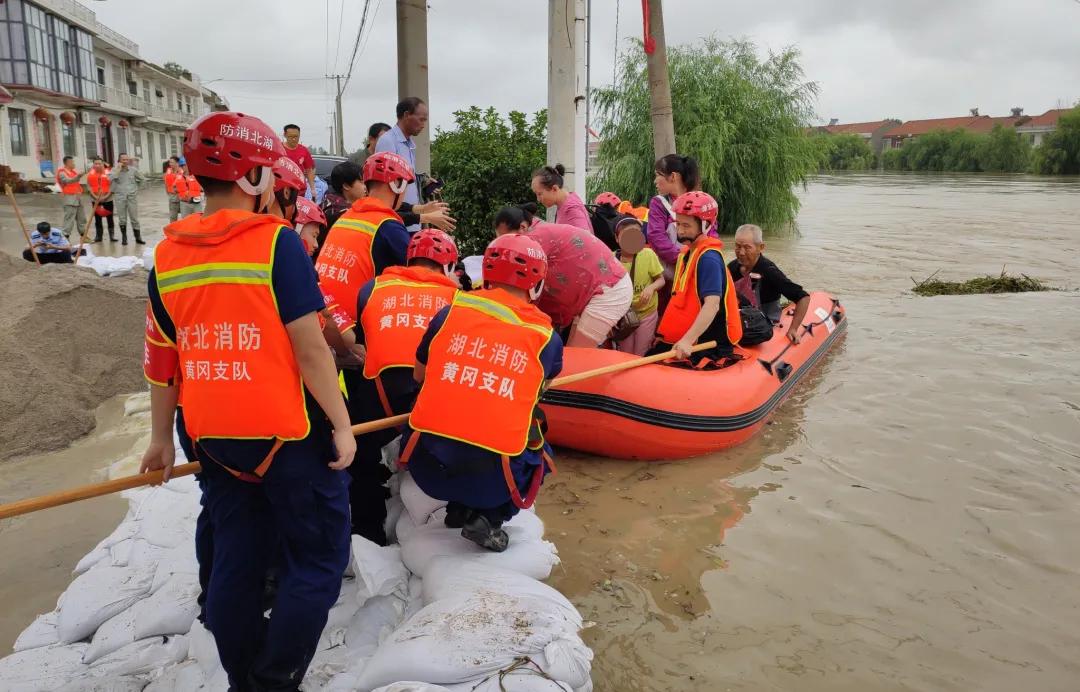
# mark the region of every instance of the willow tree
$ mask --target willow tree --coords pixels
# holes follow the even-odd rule
[[[799,205],[794,188],[819,168],[819,151],[805,133],[806,124],[814,118],[813,103],[817,93],[816,83],[805,81],[797,50],[792,48],[760,58],[753,44],[746,41],[720,41],[711,37],[698,44],[669,49],[669,72],[678,153],[696,158],[702,170],[702,188],[720,201],[722,229],[729,232],[742,223],[755,223],[773,231],[792,227]],[[590,181],[592,190],[609,190],[641,204],[656,194],[646,57],[640,48],[622,56],[615,85],[594,91],[593,98],[601,124],[598,169]]]

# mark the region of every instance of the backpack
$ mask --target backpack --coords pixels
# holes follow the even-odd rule
[[[610,249],[615,253],[619,248],[615,235],[615,227],[618,220],[625,215],[619,214],[611,205],[586,205],[594,235],[599,239]]]
[[[744,346],[750,346],[760,344],[770,340],[773,335],[773,324],[759,307],[760,303],[759,286],[751,280],[751,276],[743,277],[739,282],[735,282],[740,310],[740,316],[743,328],[743,335],[738,344]]]

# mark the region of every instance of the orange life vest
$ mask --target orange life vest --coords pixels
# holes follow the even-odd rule
[[[682,250],[676,261],[675,274],[672,289],[672,296],[658,327],[658,333],[664,342],[673,344],[680,340],[692,326],[702,307],[697,288],[697,271],[700,259],[707,252],[715,252],[720,255],[724,274],[724,285],[722,299],[726,316],[726,335],[732,345],[737,344],[743,335],[737,296],[729,273],[720,252],[724,244],[720,240],[702,235],[694,244]]]
[[[183,382],[180,395],[186,426],[192,437],[295,440],[308,436],[309,425],[301,376],[286,329],[279,315],[272,282],[272,262],[279,233],[291,231],[276,217],[237,210],[223,210],[207,216],[194,215],[168,225],[155,253],[156,282],[163,304],[175,326],[180,378]]]
[[[56,176],[56,180],[61,189],[61,193],[67,195],[81,195],[83,191],[81,183],[77,180],[73,182],[65,184],[61,182],[61,172],[71,177],[78,176],[79,172],[75,169],[69,169],[63,166]]]
[[[195,176],[191,175],[186,176],[182,175],[177,175],[174,184],[174,190],[181,200],[188,202],[193,201],[195,197],[202,197],[203,191]]]
[[[366,349],[366,356],[363,373],[366,378],[374,379],[386,369],[394,367],[413,367],[418,346],[431,320],[439,310],[451,304],[457,291],[457,283],[441,273],[422,267],[389,267],[377,278],[370,296],[360,317]]]
[[[552,337],[551,319],[534,306],[499,289],[457,293],[444,324],[431,341],[425,379],[410,418],[410,425],[417,431],[460,441],[506,456],[517,456],[525,450],[545,375],[539,355]]]
[[[400,217],[392,210],[374,198],[367,197],[356,201],[333,225],[327,235],[315,266],[325,293],[349,315],[354,323],[357,319],[357,298],[361,287],[376,276],[372,248],[375,236],[382,223],[388,220],[402,221]]]
[[[102,198],[108,195],[111,190],[111,181],[108,176],[108,172],[103,172],[99,173],[95,170],[90,170],[87,174],[86,179],[89,190],[97,197]]]
[[[182,173],[175,173],[170,171],[165,173],[164,178],[166,192],[169,194],[177,194],[177,190],[176,187],[178,179],[183,177]]]

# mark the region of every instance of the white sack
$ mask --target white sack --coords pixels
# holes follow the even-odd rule
[[[419,527],[411,515],[408,511],[403,510],[398,517],[395,523],[393,534],[397,543],[403,546],[409,541]]]
[[[422,491],[408,472],[401,472],[400,496],[408,512],[417,526],[427,523],[430,515],[439,509],[446,506],[447,502],[430,497]]]
[[[170,637],[154,637],[133,642],[112,653],[97,660],[90,668],[90,675],[145,675],[185,660],[189,646],[188,638],[181,635]]]
[[[140,692],[146,687],[146,680],[138,677],[128,676],[110,676],[106,677],[96,677],[75,679],[54,692]]]
[[[86,669],[80,660],[87,645],[81,644],[66,645],[62,644],[26,650],[10,655],[0,660],[0,688],[6,692],[39,692],[58,688],[80,675],[85,673]]]
[[[178,575],[170,580],[160,589],[104,623],[99,627],[84,658],[84,663],[89,664],[133,642],[155,636],[185,634],[190,631],[199,609],[196,601],[200,590],[195,575]]]
[[[466,557],[482,565],[516,571],[536,579],[546,579],[550,574],[551,570],[559,561],[554,545],[549,542],[535,539],[529,540],[527,534],[528,528],[521,528],[509,523],[504,527],[509,537],[509,547],[502,553],[491,552],[462,537],[459,529],[450,529],[437,525],[426,526],[416,531],[402,547],[402,558],[407,568],[412,572],[426,579],[430,562],[438,557]]]
[[[407,594],[408,572],[402,562],[400,547],[395,545],[382,547],[361,536],[353,535],[351,558],[357,585],[357,598],[361,605],[369,598],[397,593],[403,595]]]
[[[361,604],[357,596],[358,587],[356,579],[346,578],[343,582],[337,600],[329,612],[324,632],[328,632],[341,628],[347,627]]]
[[[350,651],[357,655],[366,657],[373,655],[382,641],[400,625],[404,618],[406,604],[404,600],[396,595],[372,597],[355,613],[346,631],[345,642]]]
[[[211,679],[218,671],[223,669],[213,636],[200,621],[195,621],[188,635],[188,642],[189,646],[187,656],[197,662],[206,679]]]
[[[161,675],[144,688],[143,692],[180,692],[188,690],[197,690],[206,682],[206,678],[197,662],[188,660],[163,670]]]
[[[99,565],[76,578],[65,592],[63,604],[59,612],[58,625],[61,642],[75,642],[87,638],[105,621],[131,606],[147,594],[152,584],[154,572],[153,565],[136,568],[105,566]]]
[[[12,651],[17,652],[40,647],[53,645],[59,642],[58,619],[58,610],[37,616],[32,624],[25,629],[16,640]]]
[[[399,518],[405,514],[405,509],[404,504],[398,495],[393,495],[386,503],[387,511],[387,515],[384,527],[388,542],[392,544],[400,543],[395,531]]]

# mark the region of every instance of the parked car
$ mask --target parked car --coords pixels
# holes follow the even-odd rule
[[[330,175],[334,167],[341,163],[347,161],[346,157],[327,155],[312,155],[314,161],[316,170],[316,175],[328,183]]]

